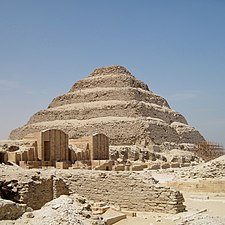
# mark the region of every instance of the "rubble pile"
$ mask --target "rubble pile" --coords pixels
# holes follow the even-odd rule
[[[200,164],[193,167],[187,168],[184,169],[179,171],[179,170],[176,171],[177,175],[178,176],[182,178],[188,179],[189,178],[195,179],[200,178],[224,178],[225,176],[225,155],[223,156],[222,156],[209,162]]]

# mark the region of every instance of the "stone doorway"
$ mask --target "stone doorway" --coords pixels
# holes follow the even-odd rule
[[[44,161],[50,161],[50,141],[44,141]]]
[[[1,152],[0,153],[0,163],[4,163],[5,161],[5,153]]]

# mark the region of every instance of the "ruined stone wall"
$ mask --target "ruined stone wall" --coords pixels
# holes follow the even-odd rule
[[[69,145],[71,149],[70,150],[70,155],[69,160],[73,162],[77,161],[90,160],[90,152],[92,151],[93,147],[93,137],[91,136],[85,136],[87,137],[83,137],[76,139],[69,139]]]
[[[35,144],[33,146],[34,151],[33,155],[33,157],[31,152],[28,152],[30,150],[27,150],[27,157],[29,159],[26,159],[22,157],[21,158],[22,161],[35,161],[40,160],[40,158],[42,155],[42,149],[41,136],[41,132],[33,132],[28,134],[22,139],[25,141],[30,142],[34,142]]]
[[[99,201],[106,201],[108,204],[119,205],[123,210],[150,211],[176,213],[184,210],[185,208],[183,204],[184,199],[181,193],[172,188],[155,185],[155,181],[150,174],[139,172],[104,172],[92,170],[77,170],[79,169],[69,170],[52,169],[46,170],[26,170],[19,168],[7,166],[0,166],[1,171],[2,173],[0,177],[0,196],[4,199],[8,199],[20,203],[24,203],[35,209],[39,208],[52,199],[63,194],[69,194],[76,193],[85,197],[90,200]]]
[[[28,206],[34,209],[40,209],[44,204],[61,195],[65,194],[69,195],[69,190],[64,181],[60,178],[56,179],[52,177],[44,178],[40,178],[40,177],[36,175],[31,177],[32,178],[27,181],[25,181],[21,182],[19,178],[7,181],[3,180],[0,179],[0,197],[11,200],[15,202],[26,204]]]
[[[69,145],[71,145],[74,150],[77,148],[78,148],[85,151],[85,150],[93,148],[92,147],[92,136],[84,136],[86,137],[82,137],[77,139],[69,139]]]
[[[39,209],[46,203],[52,200],[53,198],[53,180],[51,179],[37,179],[36,181],[32,181],[23,186],[19,193],[20,194],[20,198],[19,202],[27,204],[30,207],[34,209]]]
[[[18,164],[19,162],[20,160],[21,162],[21,157],[18,157],[20,156],[16,153],[18,152],[8,152],[7,154],[7,158],[9,162],[12,162]]]
[[[73,150],[76,150],[76,147],[82,150],[82,154],[86,155],[86,159],[85,157],[76,157],[76,160],[102,160],[109,159],[109,140],[107,136],[103,134],[95,134],[86,137],[82,137],[77,139],[69,139],[69,144],[72,146]],[[90,152],[90,155],[85,153],[87,152],[86,151]]]
[[[95,171],[87,171],[78,170],[71,172],[71,178],[65,178],[70,188],[71,192],[84,196],[88,199],[96,201],[104,201],[114,205],[118,205],[124,210],[130,210],[164,212],[173,213],[182,212],[185,208],[183,204],[184,199],[181,193],[171,188],[158,186],[146,183],[138,176],[133,175],[129,172],[115,173],[117,172],[106,172],[102,173]]]

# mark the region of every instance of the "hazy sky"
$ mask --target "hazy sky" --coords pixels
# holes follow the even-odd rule
[[[171,107],[185,116],[190,125],[198,129],[207,140],[214,141],[225,145],[225,5],[225,0],[101,0],[0,0],[0,135],[0,139],[7,138],[11,130],[26,123],[32,114],[47,107],[53,98],[68,91],[75,81],[85,78],[94,68],[112,65],[122,65],[126,67],[139,79],[148,84],[149,88],[157,94],[167,99]]]

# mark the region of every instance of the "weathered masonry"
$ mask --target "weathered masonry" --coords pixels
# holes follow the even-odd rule
[[[72,166],[73,168],[88,167],[95,168],[101,166],[101,169],[108,168],[108,170],[111,170],[112,165],[108,163],[109,157],[109,140],[107,136],[103,134],[94,134],[90,136],[84,137],[77,139],[68,139],[68,135],[62,131],[55,129],[46,130],[39,132],[32,133],[24,137],[23,140],[15,141],[16,146],[16,150],[12,151],[4,152],[0,154],[0,160],[3,162],[13,162],[23,167],[29,168],[50,167],[52,166],[58,168],[65,169]],[[6,142],[5,145],[10,144]]]
[[[44,161],[50,161],[54,162],[59,161],[69,161],[68,139],[68,135],[62,131],[60,130],[53,129],[51,130],[47,130],[35,133],[30,134],[24,137],[24,140],[29,140],[36,141],[37,149],[37,160]]]
[[[173,213],[181,212],[185,210],[183,195],[178,191],[172,188],[158,185],[149,176],[147,181],[137,173],[127,172],[105,172],[75,169],[77,170],[42,170],[38,175],[36,171],[18,170],[14,170],[12,174],[13,179],[0,176],[0,196],[3,198],[26,204],[34,209],[39,209],[47,202],[63,194],[78,194],[86,198],[95,202],[103,201],[110,205],[114,205],[120,207],[122,211],[139,211]],[[5,175],[10,168],[10,167],[6,168],[2,168],[2,174]],[[20,176],[24,176],[23,180]]]
[[[82,137],[78,139],[69,139],[69,144],[75,151],[74,150],[75,155],[71,156],[72,161],[75,160],[108,160],[109,158],[109,140],[107,136],[103,134],[93,134],[93,135],[85,137]],[[76,149],[81,149],[81,152],[76,154]]]
[[[122,211],[149,211],[171,213],[176,213],[181,212],[185,210],[185,206],[183,205],[184,199],[182,194],[174,189],[157,185],[143,181],[141,177],[130,172],[104,172],[84,170],[74,170],[69,176],[63,177],[69,187],[71,192],[76,193],[89,199],[95,201],[103,201],[113,205],[118,205]]]
[[[36,168],[44,166],[56,166],[56,162],[69,162],[68,135],[64,133],[64,132],[60,130],[53,129],[51,130],[46,130],[39,132],[33,133],[26,136],[24,138],[18,147],[18,151],[7,152],[7,159],[9,162],[13,162],[23,167]],[[20,147],[25,144],[29,143],[29,147]]]
[[[55,178],[54,176],[49,176],[42,178],[36,175],[31,177],[27,176],[27,181],[22,181],[18,177],[12,180],[8,180],[0,179],[0,191],[1,189],[0,196],[4,199],[8,199],[20,203],[26,204],[33,209],[39,209],[45,204],[53,199],[58,197],[61,195],[69,195],[69,190],[63,180],[59,178]],[[35,177],[35,179],[32,178]]]

